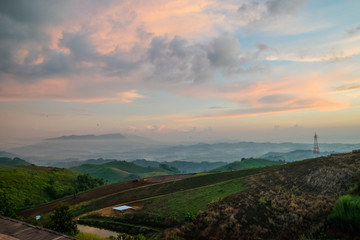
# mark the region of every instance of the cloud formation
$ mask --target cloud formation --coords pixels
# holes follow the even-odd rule
[[[289,35],[310,34],[322,24],[310,26],[301,11],[308,2],[304,0],[228,1],[180,1],[155,0],[151,1],[109,1],[105,3],[93,1],[61,1],[54,3],[43,0],[28,1],[17,0],[0,2],[0,56],[0,101],[46,99],[59,101],[132,103],[148,96],[145,92],[159,91],[198,99],[217,99],[246,106],[245,114],[296,109],[322,108],[338,100],[328,95],[326,88],[327,68],[321,65],[320,70],[312,70],[304,74],[300,71],[292,72],[284,65],[280,66],[281,61],[329,63],[357,56],[360,52],[357,26],[349,31],[350,39],[332,38],[326,45],[315,36],[307,39],[300,43]],[[297,74],[310,81],[300,79],[290,74]],[[319,95],[314,101],[314,91]],[[311,85],[315,90],[308,92]],[[322,104],[308,104],[312,101]],[[313,78],[314,74],[322,79]]]

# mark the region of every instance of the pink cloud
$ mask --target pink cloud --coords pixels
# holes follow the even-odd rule
[[[129,126],[129,129],[134,131],[135,130],[138,128],[135,126]]]
[[[146,128],[148,130],[156,131],[160,132],[164,130],[165,128],[165,126],[163,125],[158,125],[160,126],[154,125],[147,125]]]
[[[344,103],[340,102],[334,102],[322,99],[306,99],[301,102],[287,107],[257,107],[241,109],[229,111],[224,112],[216,114],[206,114],[192,117],[188,117],[177,120],[183,122],[191,122],[200,120],[223,119],[229,119],[247,117],[251,117],[263,115],[268,114],[272,114],[288,112],[301,111],[309,110],[328,111],[333,111],[338,110],[349,107],[349,104]]]
[[[136,99],[140,99],[145,97],[136,92],[136,90],[132,90],[130,91],[117,93],[117,98],[109,101],[113,101],[121,103],[131,103]]]

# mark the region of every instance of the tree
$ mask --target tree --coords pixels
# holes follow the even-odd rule
[[[77,186],[76,186],[78,191],[83,191],[94,188],[95,187],[100,186],[104,184],[104,181],[101,179],[94,178],[92,177],[88,174],[81,174],[77,176]]]
[[[56,207],[54,211],[50,216],[51,221],[48,226],[50,228],[58,232],[59,232],[72,236],[74,236],[80,231],[77,229],[77,225],[75,221],[73,221],[73,216],[69,209],[70,207],[68,203],[61,203],[56,206]]]
[[[0,215],[8,217],[16,217],[15,209],[15,205],[14,204],[6,193],[2,190],[0,190]]]

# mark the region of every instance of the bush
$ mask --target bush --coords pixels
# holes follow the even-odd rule
[[[68,203],[61,203],[56,206],[56,207],[54,211],[50,216],[51,222],[45,227],[47,227],[55,231],[63,233],[71,236],[75,236],[79,231],[77,228],[77,225],[75,221],[73,221],[73,216],[69,209],[70,207]]]
[[[344,231],[348,231],[353,232],[360,231],[360,197],[353,196],[349,195],[345,195],[345,196],[340,197],[336,202],[332,212],[328,219],[331,222],[336,225],[335,226]]]

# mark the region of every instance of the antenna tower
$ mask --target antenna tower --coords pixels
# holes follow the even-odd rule
[[[317,134],[315,133],[314,137],[314,141],[313,154],[320,154],[320,152],[317,139]]]

